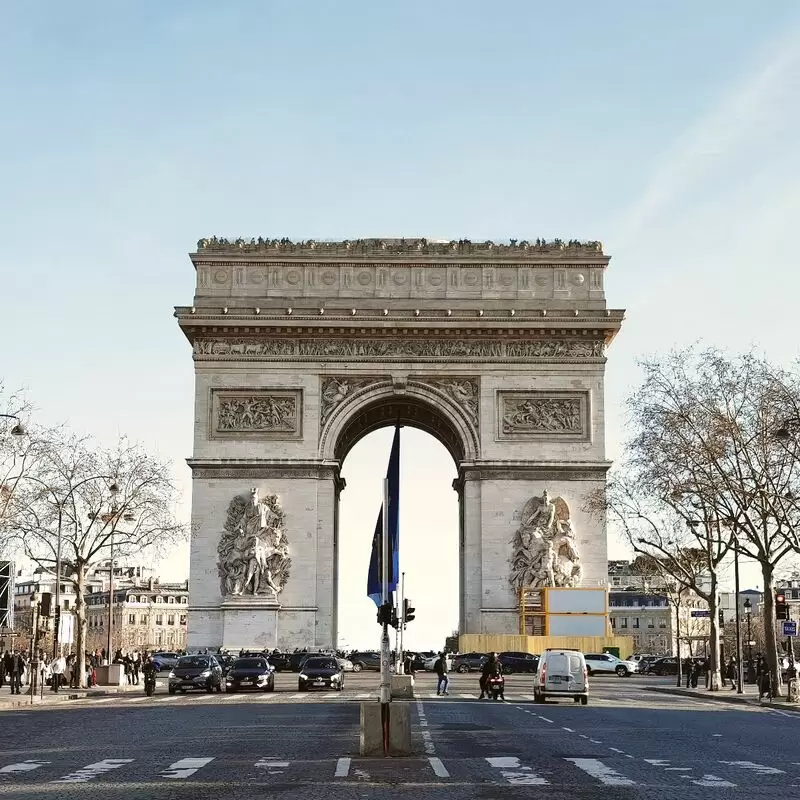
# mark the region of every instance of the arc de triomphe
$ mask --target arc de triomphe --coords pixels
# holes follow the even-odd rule
[[[517,633],[519,584],[604,586],[607,572],[605,528],[583,510],[587,494],[605,483],[604,400],[605,350],[622,324],[623,312],[606,309],[603,278],[609,261],[598,242],[430,242],[424,239],[294,243],[287,240],[202,239],[191,257],[198,277],[193,305],[175,309],[180,326],[192,345],[195,368],[195,404],[189,631],[189,647],[326,647],[337,643],[338,517],[342,463],[351,447],[368,432],[396,422],[428,431],[445,445],[457,465],[460,509],[460,631],[464,633]]]

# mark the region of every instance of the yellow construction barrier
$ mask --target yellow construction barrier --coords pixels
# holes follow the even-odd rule
[[[513,651],[540,654],[548,648],[561,648],[576,649],[586,653],[600,653],[607,649],[618,650],[620,658],[627,659],[634,651],[632,636],[583,637],[555,636],[532,636],[513,634],[461,634],[458,639],[460,652],[496,652]]]

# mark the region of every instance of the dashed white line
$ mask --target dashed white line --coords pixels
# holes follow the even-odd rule
[[[194,774],[201,768],[212,761],[215,757],[203,757],[201,758],[184,758],[170,765],[161,775],[162,778],[177,780],[182,780]]]
[[[335,771],[334,777],[346,777],[348,776],[351,764],[351,758],[347,757],[343,757],[338,759]]]
[[[572,729],[568,727],[562,726],[562,729],[568,732],[572,733],[576,732]]]
[[[553,723],[553,720],[540,715],[538,715],[539,718],[544,721],[548,723]]]
[[[435,746],[433,743],[431,733],[428,727],[427,720],[421,699],[416,700],[417,709],[420,720],[421,733],[423,740],[425,751],[429,756],[435,756],[436,754]]]
[[[449,778],[450,774],[440,759],[434,756],[430,756],[428,760],[436,776],[443,778]]]
[[[7,773],[28,772],[37,769],[42,766],[51,763],[50,761],[30,760],[26,760],[26,761],[14,764],[8,765],[0,769],[0,773],[7,774]]]
[[[785,771],[774,767],[771,767],[755,763],[751,761],[725,761],[721,760],[719,763],[740,768],[745,770],[752,771],[759,775],[768,775],[785,774]]]
[[[132,763],[133,759],[105,759],[102,761],[93,763],[74,772],[53,781],[51,783],[85,783],[97,777],[97,776],[126,765]]]

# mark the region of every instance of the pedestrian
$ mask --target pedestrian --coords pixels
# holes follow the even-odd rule
[[[692,669],[693,663],[691,657],[687,657],[684,661],[683,667],[686,680],[686,688],[691,688],[691,679]]]
[[[771,673],[766,658],[762,656],[759,663],[759,673],[760,677],[759,688],[759,700],[766,696],[767,700],[772,698],[772,686]]]
[[[703,660],[702,669],[704,676],[705,686],[707,690],[710,686],[710,672],[711,668],[710,659],[707,657]]]
[[[128,686],[133,684],[133,661],[130,655],[126,653],[124,656],[122,661],[127,682]]]
[[[736,659],[732,656],[728,662],[726,669],[726,676],[731,682],[731,691],[735,690],[737,687],[737,683],[738,673]]]
[[[52,690],[55,694],[59,692],[67,667],[66,659],[60,653],[53,661],[51,665],[52,681]]]
[[[448,693],[449,681],[447,659],[444,652],[440,652],[438,658],[434,664],[434,671],[438,677],[437,678],[437,695],[447,695]]]
[[[6,668],[9,678],[11,694],[15,694],[19,695],[21,692],[21,681],[25,666],[25,662],[23,656],[15,649],[7,654],[7,659],[5,662]]]
[[[414,675],[415,673],[414,659],[412,654],[407,652],[404,661],[403,665],[404,669],[404,674],[409,675]]]
[[[692,660],[691,665],[691,685],[693,689],[698,687],[700,671],[700,665],[696,660]]]
[[[133,656],[133,664],[132,662],[134,682],[137,686],[139,683],[139,676],[141,665],[141,659],[140,652],[136,650]]]
[[[4,649],[0,653],[0,688],[4,688],[3,687],[5,683],[6,667],[6,656],[8,651]]]

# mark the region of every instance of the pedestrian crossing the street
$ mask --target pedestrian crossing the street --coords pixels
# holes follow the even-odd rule
[[[415,769],[403,775],[407,783],[421,783],[457,781],[513,786],[546,787],[556,785],[623,787],[642,786],[655,787],[685,783],[711,789],[761,786],[766,776],[777,782],[792,778],[788,771],[777,766],[747,761],[710,761],[699,768],[673,765],[670,761],[659,759],[637,759],[635,764],[620,757],[543,757],[534,761],[510,754],[468,759],[437,757],[410,759]],[[273,754],[245,764],[240,757],[183,754],[159,759],[102,757],[83,763],[66,763],[62,761],[31,759],[0,764],[0,794],[12,787],[59,784],[177,782],[198,778],[207,783],[229,783],[234,773],[237,780],[269,780],[272,775],[302,783],[389,780],[387,769],[391,769],[391,761],[363,759],[353,755],[315,760],[282,758]]]

